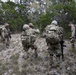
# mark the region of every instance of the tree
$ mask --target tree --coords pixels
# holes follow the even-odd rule
[[[52,19],[52,13],[51,15],[48,11],[47,14],[42,14],[38,21],[36,23],[37,26],[42,32],[46,26],[47,25],[48,25],[51,23]]]
[[[5,21],[5,22],[9,23],[14,30],[16,31],[21,30],[21,28],[23,24],[28,22],[29,21],[27,15],[26,14],[27,12],[26,7],[25,7],[21,4],[16,4],[13,2],[9,1],[4,3],[3,1],[2,4],[3,17]]]
[[[76,20],[76,5],[75,1],[71,0],[73,1],[70,0],[66,2],[65,1],[61,2],[59,0],[59,3],[53,4],[51,4],[48,10],[50,11],[46,12],[46,14],[42,14],[42,15],[38,21],[37,24],[38,22],[38,26],[42,27],[41,28],[42,31],[44,29],[46,25],[50,24],[52,20],[55,20],[53,19],[57,20],[60,26],[64,27],[65,31],[65,32],[69,32],[66,34],[69,34],[70,30],[70,28],[68,26],[68,22],[71,21],[75,22]],[[48,15],[48,13],[49,13],[49,14]]]

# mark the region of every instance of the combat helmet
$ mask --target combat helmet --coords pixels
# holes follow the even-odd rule
[[[25,30],[29,28],[29,25],[28,24],[24,24],[23,27],[24,31]]]
[[[7,23],[4,24],[6,28],[7,27],[10,25]]]
[[[55,20],[54,19],[51,23],[51,24],[58,25],[58,22]]]
[[[29,23],[29,27],[34,28],[34,27],[33,23]]]

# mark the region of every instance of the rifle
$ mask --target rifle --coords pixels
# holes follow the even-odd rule
[[[64,45],[64,41],[62,40],[60,43],[61,47],[62,57],[63,62],[64,61],[64,57],[63,50],[65,46],[66,48],[66,45]]]

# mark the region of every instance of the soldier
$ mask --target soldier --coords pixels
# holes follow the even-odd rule
[[[25,24],[23,26],[23,30],[21,35],[21,39],[23,48],[23,50],[27,51],[27,46],[26,48],[27,42],[27,35],[26,30],[30,29],[29,28],[29,25]]]
[[[72,31],[71,35],[70,39],[72,39],[70,41],[72,45],[73,49],[74,48],[75,38],[75,27],[73,23],[71,22],[69,22],[68,26],[72,27],[71,28],[71,33]]]
[[[1,35],[3,43],[5,46],[6,47],[8,48],[10,41],[10,37],[11,37],[10,33],[9,24],[7,23],[6,22],[3,28],[2,27]]]
[[[35,50],[35,57],[37,57],[37,46],[33,43],[36,41],[37,35],[39,32],[37,29],[35,29],[32,23],[29,23],[29,25],[25,24],[23,27],[23,31],[24,30],[21,36],[22,38],[21,37],[22,41],[23,48],[26,52],[30,49],[28,48],[31,48]]]
[[[47,25],[44,32],[43,31],[43,36],[45,36],[48,48],[48,49],[50,56],[50,62],[51,68],[53,64],[55,65],[59,65],[57,64],[56,63],[56,62],[59,63],[61,54],[61,50],[60,46],[61,48],[60,43],[62,41],[63,37],[63,28],[58,26],[58,24],[56,20],[55,20],[53,21],[52,21],[51,25]],[[54,56],[56,61],[54,61],[53,57],[54,59]]]
[[[2,27],[0,27],[0,42],[2,42]]]

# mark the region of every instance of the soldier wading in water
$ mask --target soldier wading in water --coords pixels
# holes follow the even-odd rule
[[[35,52],[35,57],[37,57],[38,56],[37,51],[37,47],[34,43],[36,40],[38,33],[39,35],[39,30],[34,28],[34,25],[31,23],[28,24],[30,25],[24,24],[23,29],[23,31],[21,35],[22,45],[24,50],[28,53],[29,48],[31,48],[33,50],[34,48]],[[27,54],[27,56],[28,56],[28,55]]]
[[[49,55],[50,55],[50,68],[54,67],[58,65],[59,67],[60,61],[60,57],[62,53],[61,52],[61,47],[60,43],[63,39],[63,28],[58,26],[58,24],[56,20],[53,20],[51,24],[46,26],[45,31],[44,29],[43,35],[45,38],[47,43]]]

